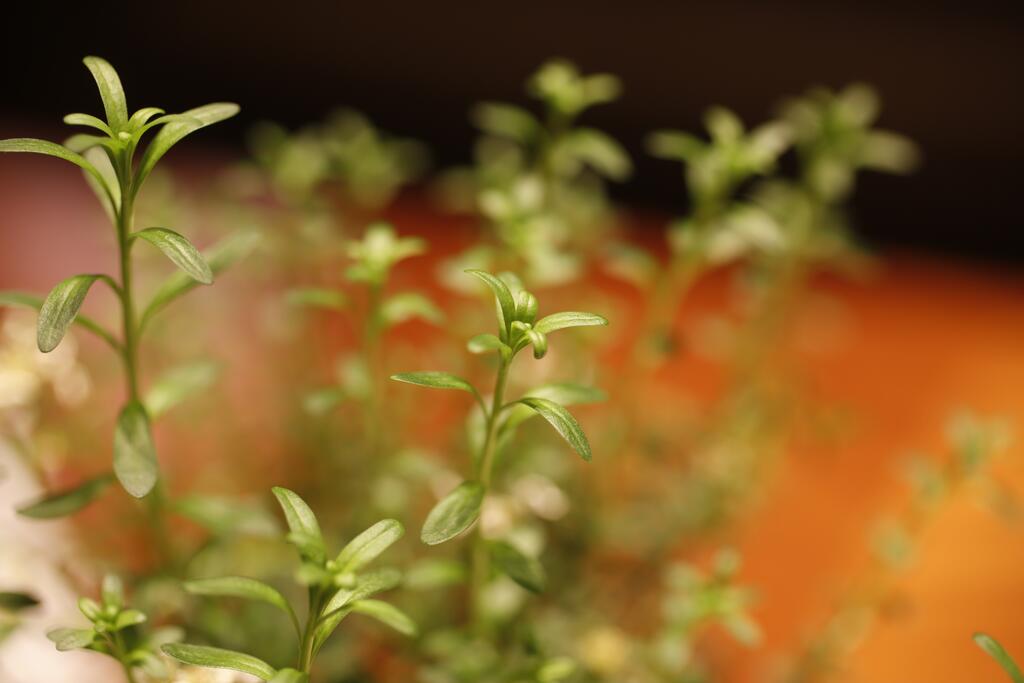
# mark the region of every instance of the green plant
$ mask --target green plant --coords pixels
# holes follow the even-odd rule
[[[127,400],[120,412],[114,437],[113,473],[127,492],[140,499],[155,489],[158,479],[158,465],[150,427],[151,415],[144,403],[139,358],[140,341],[148,324],[159,310],[199,284],[212,284],[215,273],[232,261],[232,255],[221,251],[208,261],[183,235],[164,227],[134,228],[134,207],[138,194],[159,160],[178,142],[191,133],[237,114],[237,104],[214,103],[178,114],[164,114],[162,109],[146,107],[129,116],[124,92],[118,74],[108,62],[95,56],[83,60],[96,81],[107,120],[80,113],[70,114],[64,119],[67,124],[94,128],[99,134],[75,134],[62,145],[42,140],[23,138],[0,140],[0,152],[28,152],[58,157],[79,166],[111,219],[117,237],[119,271],[117,277],[101,273],[75,275],[59,283],[44,300],[20,293],[0,294],[0,303],[29,306],[39,309],[38,348],[45,353],[57,347],[73,323],[99,336],[119,355],[123,363]],[[158,248],[180,271],[159,289],[141,313],[137,310],[131,255],[132,246],[140,240]],[[119,337],[79,311],[91,287],[99,281],[108,286],[120,302],[122,331]],[[107,474],[24,511],[31,516],[51,516],[73,512],[97,496],[111,479]],[[157,131],[136,161],[142,138],[151,130]]]
[[[127,606],[122,582],[115,575],[107,575],[103,581],[100,603],[86,597],[80,598],[78,605],[81,612],[91,623],[91,628],[61,628],[50,631],[47,635],[60,651],[86,649],[110,656],[120,664],[128,681],[134,683],[138,680],[135,673],[136,669],[141,669],[149,677],[164,679],[168,678],[168,670],[159,655],[159,647],[181,639],[181,630],[175,627],[157,629],[146,635],[140,628],[147,620],[146,614]]]
[[[524,267],[526,278],[539,284],[554,284],[575,278],[581,264],[573,249],[590,244],[600,225],[607,222],[609,206],[604,194],[604,179],[620,181],[630,176],[633,167],[627,154],[615,140],[596,128],[577,125],[577,120],[588,108],[616,100],[622,88],[617,78],[609,74],[581,75],[575,66],[563,59],[546,62],[527,82],[528,94],[542,102],[543,112],[539,117],[519,106],[493,102],[479,103],[471,112],[472,121],[484,134],[476,146],[476,165],[472,171],[450,175],[448,185],[470,196],[460,202],[481,212],[505,253],[473,252],[468,255],[473,260],[479,259],[517,270]]]
[[[367,529],[349,542],[334,559],[329,559],[324,539],[316,516],[302,498],[288,489],[275,487],[273,492],[283,510],[289,529],[288,540],[298,552],[302,562],[295,579],[308,591],[308,605],[305,622],[300,622],[296,611],[278,590],[255,579],[237,576],[196,580],[185,583],[186,590],[197,595],[234,597],[271,604],[287,614],[299,641],[296,668],[278,671],[265,662],[250,655],[213,647],[185,644],[168,644],[162,649],[168,655],[188,664],[241,671],[275,683],[297,683],[307,681],[316,655],[344,618],[353,613],[371,616],[406,636],[415,636],[418,628],[405,614],[390,604],[369,598],[374,594],[394,588],[401,580],[401,573],[391,568],[364,573],[364,568],[405,534],[403,526],[395,520],[383,520]]]
[[[977,645],[997,662],[1001,668],[1005,671],[1012,683],[1024,683],[1024,675],[1014,660],[998,641],[989,635],[984,633],[979,632],[974,634],[973,639]]]
[[[547,353],[549,334],[565,328],[608,324],[603,317],[591,313],[559,312],[538,319],[538,302],[535,296],[523,288],[514,276],[497,277],[484,271],[470,270],[469,274],[484,282],[491,290],[496,302],[498,334],[479,334],[468,341],[467,348],[473,354],[496,354],[497,366],[493,392],[488,403],[473,385],[464,379],[446,372],[412,372],[393,375],[392,380],[433,388],[461,390],[472,394],[479,408],[482,420],[472,474],[439,502],[428,514],[421,532],[421,540],[428,545],[437,545],[455,538],[474,525],[493,486],[496,457],[500,449],[508,443],[518,425],[536,414],[544,418],[586,462],[591,460],[591,447],[579,424],[563,404],[596,399],[594,391],[574,385],[552,385],[527,392],[519,399],[507,401],[506,392],[513,361],[519,352],[530,347],[536,360]],[[501,540],[486,540],[479,532],[474,536],[470,565],[470,603],[476,626],[482,629],[481,595],[494,567],[527,590],[540,593],[546,583],[542,564],[512,544]]]

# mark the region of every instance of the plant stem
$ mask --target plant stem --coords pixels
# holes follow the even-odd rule
[[[315,631],[321,606],[322,597],[320,589],[311,587],[309,594],[309,611],[300,646],[298,665],[298,670],[304,673],[310,673],[313,657]]]
[[[503,405],[505,389],[511,358],[507,360],[502,356],[499,365],[491,407],[486,416],[484,441],[478,464],[478,479],[484,490],[485,501],[491,482],[493,464],[496,451],[496,437],[497,417]],[[478,521],[474,534],[471,557],[470,580],[470,598],[473,624],[477,631],[482,630],[484,623],[481,608],[481,596],[489,571],[489,558]]]
[[[381,348],[382,323],[381,304],[383,283],[371,283],[368,292],[366,315],[366,322],[364,326],[363,353],[369,376],[368,394],[365,409],[365,428],[368,454],[371,462],[376,462],[381,446],[380,411],[380,394],[379,377],[383,376]]]
[[[123,337],[122,354],[126,375],[127,390],[130,401],[139,401],[137,370],[137,339],[132,287],[132,270],[130,257],[133,216],[133,200],[131,187],[124,183],[122,189],[122,204],[117,215],[117,228],[119,243],[120,271],[120,296],[122,307]]]

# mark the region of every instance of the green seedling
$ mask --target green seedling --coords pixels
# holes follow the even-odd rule
[[[182,634],[180,629],[172,627],[162,628],[146,633],[141,629],[147,620],[146,614],[127,606],[121,581],[115,575],[108,575],[103,580],[101,602],[85,597],[80,599],[78,605],[81,612],[91,623],[90,628],[61,628],[50,631],[47,635],[60,651],[83,649],[97,652],[112,657],[121,665],[127,681],[133,683],[140,680],[137,676],[137,671],[142,671],[148,678],[166,680],[170,674],[159,654],[160,647],[179,640]]]
[[[146,107],[129,116],[124,91],[114,67],[99,57],[87,57],[84,61],[96,81],[105,112],[105,120],[80,112],[64,117],[67,124],[95,129],[93,133],[72,135],[63,145],[43,140],[20,138],[0,141],[0,152],[29,152],[57,157],[79,166],[111,219],[116,235],[120,268],[117,276],[100,273],[77,274],[59,283],[44,300],[20,293],[0,294],[0,303],[38,308],[38,348],[46,354],[58,346],[73,323],[101,337],[123,360],[127,399],[118,417],[113,446],[113,473],[126,491],[139,499],[150,493],[157,484],[159,472],[150,426],[150,416],[141,387],[139,360],[140,341],[150,320],[159,310],[199,284],[212,284],[216,272],[230,263],[234,251],[226,246],[205,258],[183,235],[164,227],[134,229],[134,208],[137,196],[154,167],[173,146],[189,134],[237,114],[238,106],[230,103],[210,104],[178,114],[164,114],[162,109]],[[140,241],[157,248],[180,270],[163,285],[141,313],[136,309],[131,250]],[[94,320],[78,313],[90,290],[98,282],[109,287],[120,302],[122,327],[119,337]],[[93,500],[111,478],[102,476],[48,504],[48,512],[66,514]],[[156,132],[138,156],[142,140],[151,130]]]
[[[978,646],[997,662],[1000,667],[1004,670],[1012,683],[1024,683],[1024,674],[1014,660],[998,641],[994,638],[987,634],[979,632],[974,634],[973,639]]]
[[[528,81],[527,89],[531,97],[540,100],[544,111],[538,116],[519,106],[485,101],[471,111],[472,121],[484,134],[477,146],[476,166],[466,184],[455,174],[453,186],[469,185],[470,204],[483,215],[506,253],[497,257],[504,267],[524,268],[530,281],[553,285],[575,277],[580,265],[576,256],[566,249],[574,243],[586,243],[586,236],[606,221],[609,208],[604,191],[604,179],[623,181],[632,171],[632,163],[623,148],[605,132],[576,124],[580,116],[591,107],[616,100],[622,88],[618,79],[608,73],[584,76],[569,62],[557,59],[544,64]],[[479,253],[474,258],[488,258],[487,254]]]
[[[583,430],[564,404],[575,400],[591,398],[593,390],[573,385],[556,385],[530,392],[516,400],[506,401],[506,389],[514,359],[523,349],[531,348],[534,358],[540,359],[547,353],[549,334],[567,328],[608,324],[600,315],[580,312],[559,312],[538,319],[538,302],[535,296],[521,287],[514,276],[497,277],[484,271],[470,270],[469,274],[484,282],[495,296],[499,334],[480,334],[469,340],[467,347],[472,354],[496,354],[497,368],[493,392],[489,402],[466,380],[446,372],[412,372],[393,375],[393,380],[426,387],[465,391],[473,396],[483,416],[482,438],[474,460],[474,472],[431,510],[421,530],[421,540],[428,545],[438,545],[463,534],[477,521],[493,483],[495,459],[499,448],[509,440],[519,424],[535,415],[541,415],[584,461],[591,461],[591,448]],[[537,559],[527,556],[512,544],[499,541],[486,541],[477,533],[473,548],[471,572],[471,600],[475,611],[479,608],[480,594],[489,578],[491,565],[529,591],[540,592],[545,582],[543,567]]]
[[[308,607],[304,622],[299,619],[297,612],[278,590],[256,579],[236,576],[189,581],[185,585],[186,590],[195,595],[232,597],[270,604],[280,609],[288,616],[299,642],[296,667],[278,670],[254,656],[214,647],[186,644],[170,644],[163,647],[164,654],[191,665],[240,671],[274,683],[302,683],[307,681],[317,653],[345,617],[354,613],[369,616],[407,636],[416,636],[416,624],[396,607],[370,596],[397,587],[402,576],[396,569],[363,570],[405,533],[399,521],[388,519],[378,522],[350,541],[333,560],[329,558],[323,536],[315,514],[296,493],[281,487],[274,487],[273,492],[283,511],[290,532],[286,538],[297,550],[302,562],[295,579],[308,591]]]

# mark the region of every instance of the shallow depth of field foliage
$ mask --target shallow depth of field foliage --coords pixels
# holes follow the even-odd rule
[[[763,629],[752,616],[759,590],[742,580],[742,558],[720,540],[756,496],[772,463],[783,457],[800,398],[775,355],[785,339],[788,316],[817,272],[848,273],[870,259],[853,237],[848,206],[861,172],[910,173],[919,155],[908,138],[874,127],[881,105],[873,89],[861,84],[788,98],[773,119],[750,126],[723,106],[708,109],[702,131],[654,130],[647,141],[650,154],[677,168],[689,211],[666,224],[663,251],[654,253],[632,242],[606,189],[633,173],[633,162],[617,140],[588,123],[588,113],[628,95],[615,75],[583,73],[565,60],[552,60],[527,79],[524,105],[488,101],[471,106],[469,120],[479,131],[471,165],[426,176],[429,156],[422,143],[378,131],[363,114],[346,109],[296,131],[264,122],[250,132],[250,159],[224,170],[199,198],[181,190],[157,163],[186,137],[236,114],[237,105],[217,102],[173,115],[151,106],[131,112],[117,72],[103,58],[84,59],[99,91],[102,114],[69,113],[63,121],[79,130],[61,143],[23,138],[0,140],[0,151],[49,155],[78,166],[109,220],[112,271],[70,274],[46,293],[0,292],[9,329],[31,310],[38,350],[61,360],[66,372],[49,374],[57,409],[34,396],[15,409],[0,401],[0,431],[49,492],[39,499],[15,501],[20,515],[37,523],[64,518],[81,542],[83,560],[66,579],[80,591],[81,618],[48,632],[58,651],[82,649],[112,658],[130,683],[198,680],[203,668],[229,669],[276,683],[379,680],[432,683],[691,682],[716,680],[716,663],[704,646],[712,631],[744,648],[757,648]],[[950,419],[947,454],[909,463],[910,505],[881,519],[864,583],[892,581],[913,562],[915,542],[952,490],[996,486],[990,463],[1006,449],[1010,434],[1001,420],[965,414]],[[698,282],[723,271],[733,278],[739,304],[727,316],[714,357],[725,387],[717,398],[667,412],[653,403],[664,369],[693,350],[680,337],[678,314]],[[251,397],[275,410],[273,468],[231,443],[241,429],[260,429],[228,406],[226,365],[201,349],[223,337],[250,363],[249,344],[267,354],[255,372],[280,388],[272,397]],[[822,681],[839,669],[861,625],[884,610],[884,595],[856,590],[779,669],[779,681]],[[75,485],[54,485],[39,454],[43,436],[65,432],[106,457],[104,467],[80,472]],[[398,208],[405,201],[471,228],[475,238],[434,246]],[[42,600],[27,586],[0,586],[0,639]],[[78,517],[103,507],[104,534],[135,534],[134,554],[108,553]],[[62,397],[87,360],[101,401],[72,405]],[[974,638],[1013,682],[1024,680],[1011,655],[989,634]],[[592,284],[609,277],[644,304],[628,312]],[[158,454],[153,426],[167,416],[167,432],[200,430],[208,439],[169,439]],[[221,278],[258,282],[259,294],[243,300]],[[93,353],[86,336],[98,339],[114,364]],[[402,189],[416,181],[427,191],[403,200]],[[186,294],[206,307],[176,306]]]

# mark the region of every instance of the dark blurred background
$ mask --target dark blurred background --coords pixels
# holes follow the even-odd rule
[[[243,2],[239,0],[180,0],[164,3],[90,3],[69,12],[50,2],[6,10],[0,136],[39,133],[66,112],[100,110],[93,84],[79,59],[90,52],[107,57],[121,72],[132,108],[153,104],[174,111],[213,100],[234,99],[244,107],[241,119],[203,134],[207,142],[241,152],[246,127],[267,118],[292,126],[319,119],[338,104],[360,108],[386,129],[426,141],[440,166],[467,161],[475,133],[467,121],[468,105],[483,98],[524,102],[523,81],[545,58],[562,55],[588,71],[611,71],[624,79],[624,99],[594,110],[587,121],[614,133],[632,152],[638,171],[632,182],[615,190],[618,198],[636,207],[675,212],[686,206],[677,166],[646,157],[642,143],[646,132],[662,126],[698,130],[702,111],[712,103],[732,107],[750,124],[765,120],[782,97],[818,84],[837,87],[859,79],[876,85],[884,99],[881,126],[908,134],[924,149],[925,165],[911,178],[865,174],[854,206],[861,236],[876,247],[904,247],[1019,266],[1024,260],[1024,238],[1017,201],[1022,156],[1024,24],[1020,2],[922,3],[858,2],[560,2],[395,3],[366,0],[359,2]]]

